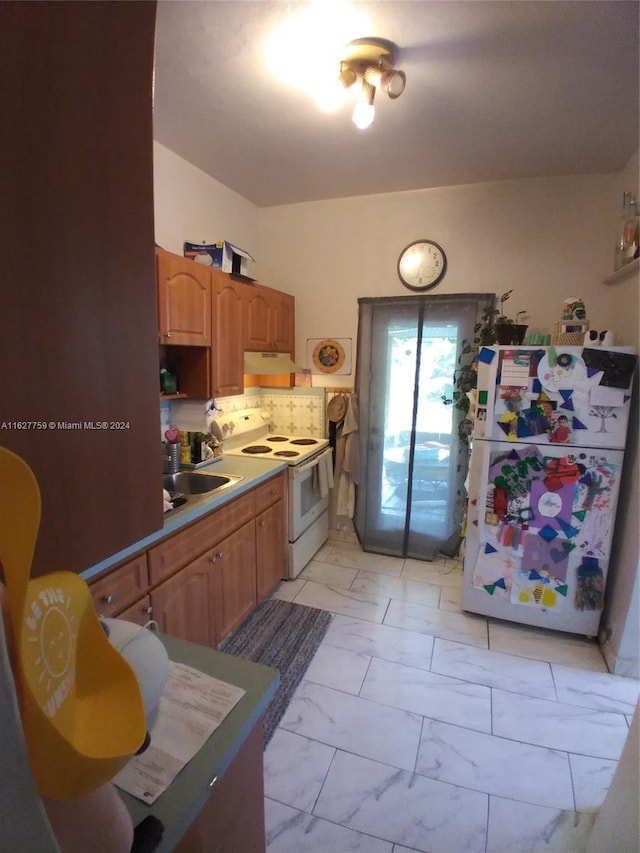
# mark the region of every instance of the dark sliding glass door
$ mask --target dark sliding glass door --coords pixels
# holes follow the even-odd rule
[[[457,553],[464,508],[464,479],[466,475],[466,445],[461,445],[457,428],[457,410],[442,403],[443,396],[451,399],[454,374],[463,339],[472,340],[476,321],[493,295],[471,294],[360,299],[356,387],[360,410],[361,473],[357,493],[354,523],[364,551],[431,560],[439,553]]]

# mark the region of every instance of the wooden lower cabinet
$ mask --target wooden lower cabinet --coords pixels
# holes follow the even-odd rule
[[[264,791],[263,784],[263,757],[264,741],[262,719],[253,728],[234,759],[222,777],[216,780],[211,789],[211,795],[186,833],[175,848],[176,853],[265,853]]]
[[[150,596],[146,595],[141,599],[122,612],[118,614],[118,618],[144,626],[154,619]]]
[[[284,528],[284,505],[282,501],[278,501],[259,515],[256,519],[256,569],[257,595],[258,601],[264,600],[277,585],[285,574]]]
[[[285,573],[286,473],[281,473],[177,532],[89,585],[99,615],[122,618],[143,625],[153,619],[162,633],[206,646],[215,646],[246,619],[260,602],[272,592]]]
[[[176,574],[151,591],[151,602],[153,610],[153,617],[158,624],[160,632],[179,638],[206,646],[214,646],[216,642],[215,581],[214,566],[211,560],[211,555],[207,553],[190,563]]]
[[[252,520],[221,542],[215,549],[215,585],[217,641],[221,640],[242,623],[256,607],[256,555],[255,522]]]

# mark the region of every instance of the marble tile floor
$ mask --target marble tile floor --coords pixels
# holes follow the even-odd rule
[[[460,605],[462,578],[460,562],[449,558],[431,563],[366,554],[349,542],[330,540],[296,580],[283,582],[273,596],[332,611],[334,619],[265,753],[267,853],[535,853],[581,853],[611,780],[640,694],[639,682],[609,674],[597,645],[583,638],[506,623],[462,612]]]

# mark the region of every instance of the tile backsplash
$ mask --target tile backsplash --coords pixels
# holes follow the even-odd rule
[[[326,432],[325,411],[325,391],[321,388],[271,389],[252,388],[242,395],[218,398],[215,402],[217,407],[225,413],[231,413],[250,408],[260,408],[270,413],[271,432],[294,434],[303,437],[324,437]],[[161,401],[160,410],[161,438],[170,426],[194,431],[207,429],[206,400],[180,400],[176,401]]]
[[[299,389],[262,389],[262,399],[261,406],[271,414],[272,431],[293,434],[302,437],[325,437],[325,394],[324,389],[301,388]]]

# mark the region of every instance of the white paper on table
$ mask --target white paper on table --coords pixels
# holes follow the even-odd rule
[[[148,804],[152,803],[162,794],[184,766],[189,762],[232,709],[245,694],[245,690],[210,676],[181,663],[170,662],[168,682],[159,703],[158,715],[151,732],[151,744],[140,756],[136,756],[111,780],[121,789]]]

